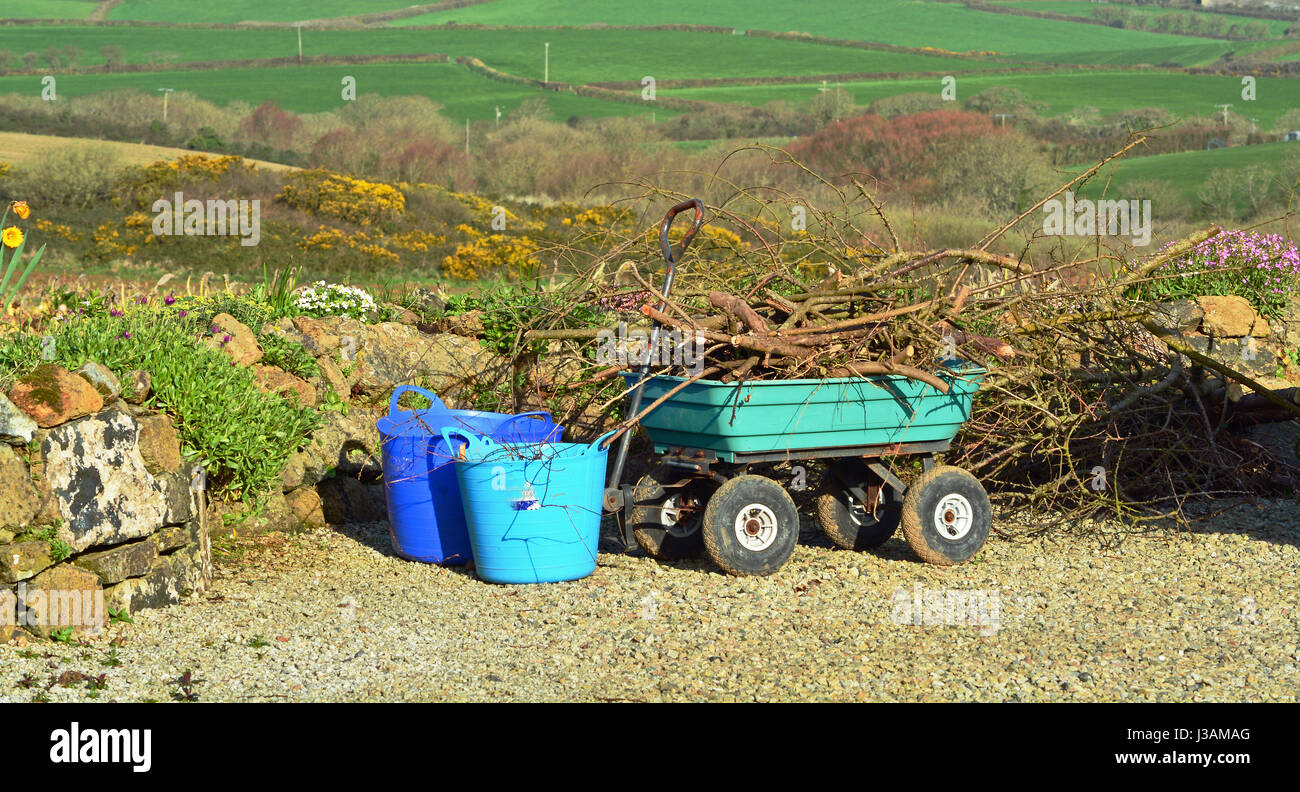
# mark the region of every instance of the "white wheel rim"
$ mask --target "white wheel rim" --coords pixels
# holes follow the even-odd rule
[[[734,522],[735,535],[743,548],[755,552],[765,550],[775,542],[778,530],[776,514],[767,506],[760,503],[752,503],[739,510]]]
[[[847,512],[850,520],[855,526],[863,526],[863,521],[858,515],[866,515],[865,506],[857,502],[850,493],[845,492]]]
[[[681,522],[682,508],[679,504],[679,495],[675,494],[665,499],[660,510],[660,521],[667,534],[676,537],[683,537],[688,536],[696,531],[698,527],[693,520],[685,523]]]
[[[941,499],[933,514],[934,527],[941,537],[950,541],[957,541],[965,537],[970,531],[974,522],[973,509],[968,499],[961,494],[951,493]]]

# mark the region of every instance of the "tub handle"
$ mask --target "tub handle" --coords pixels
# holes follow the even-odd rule
[[[489,438],[466,432],[457,427],[445,426],[439,430],[453,459],[463,460],[467,458],[462,455],[462,451],[483,446],[489,446],[493,445]],[[452,437],[457,437],[465,441],[459,448],[453,441]]]
[[[444,411],[448,409],[445,404],[437,395],[430,391],[415,385],[400,385],[394,389],[390,399],[388,415],[394,416],[401,411],[398,406],[398,401],[401,394],[407,392],[415,392],[430,400],[430,410]]]

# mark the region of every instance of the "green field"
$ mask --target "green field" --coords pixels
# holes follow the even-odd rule
[[[1104,188],[1110,196],[1123,195],[1126,185],[1137,180],[1159,179],[1168,182],[1176,189],[1190,198],[1195,198],[1197,190],[1213,170],[1225,168],[1239,169],[1259,164],[1277,168],[1285,154],[1292,152],[1300,153],[1300,142],[1280,142],[1202,151],[1183,152],[1131,158],[1107,167],[1089,181],[1081,193],[1091,197],[1099,196]],[[1075,176],[1087,167],[1072,168]],[[1111,185],[1106,188],[1107,178]]]
[[[1163,107],[1179,115],[1211,115],[1217,103],[1233,103],[1233,111],[1255,119],[1266,129],[1286,110],[1300,107],[1300,81],[1283,78],[1260,78],[1257,82],[1257,100],[1245,103],[1241,98],[1241,78],[1161,72],[1080,72],[1036,73],[958,76],[956,100],[961,101],[992,86],[1008,86],[1024,91],[1032,100],[1048,104],[1046,115],[1059,114],[1081,106],[1094,106],[1105,115],[1141,107]],[[660,90],[660,96],[724,102],[742,102],[757,106],[776,100],[803,102],[815,95],[820,85],[727,86]],[[848,91],[859,106],[877,99],[907,93],[939,93],[941,86],[936,78],[843,83],[842,90]]]
[[[395,0],[280,0],[274,3],[261,0],[224,0],[219,3],[189,3],[179,4],[173,0],[127,0],[108,14],[110,20],[130,20],[180,22],[235,23],[252,20],[281,22],[338,17],[397,10],[415,4],[409,1]]]
[[[993,4],[1024,9],[1092,19],[1092,11],[1102,5],[1088,0],[992,0]],[[1287,28],[1295,23],[1283,20],[1259,19],[1246,16],[1227,14],[1215,14],[1231,24],[1242,24],[1250,22],[1262,22],[1274,36],[1282,36]],[[1195,15],[1209,16],[1205,13],[1187,9],[1156,8],[1137,6],[1126,3],[1112,4],[1125,10],[1148,16],[1163,14]]]
[[[882,42],[915,47],[928,46],[957,51],[993,51],[1027,59],[1057,62],[1100,62],[1098,53],[1107,52],[1130,63],[1149,62],[1144,53],[1153,50],[1164,52],[1191,45],[1189,60],[1180,58],[1179,63],[1203,62],[1205,51],[1223,52],[1230,48],[1209,40],[983,12],[954,4],[913,0],[811,0],[807,2],[758,4],[750,0],[716,0],[707,4],[685,0],[664,0],[651,4],[612,3],[607,0],[497,0],[489,3],[428,14],[396,21],[393,25],[438,24],[449,21],[506,25],[582,25],[594,23],[629,25],[692,23],[781,31],[800,31],[816,35]],[[1084,53],[1090,60],[1077,61],[1072,53]]]
[[[0,20],[7,19],[86,19],[98,4],[94,0],[0,0]]]
[[[656,109],[658,119],[676,115],[664,109],[589,98],[566,93],[547,92],[481,77],[454,63],[289,67],[274,69],[232,69],[213,71],[183,71],[119,74],[82,74],[57,77],[57,90],[61,96],[72,97],[112,90],[134,90],[151,93],[162,86],[189,92],[220,105],[240,100],[254,105],[270,100],[294,112],[324,112],[342,107],[341,80],[345,75],[355,76],[357,95],[373,93],[388,96],[419,95],[428,97],[442,105],[447,116],[453,120],[494,118],[496,105],[506,114],[527,98],[543,97],[555,118],[562,121],[572,116],[598,117],[646,114]],[[38,95],[41,89],[39,77],[0,77],[0,93]]]
[[[987,68],[997,65],[968,59],[854,49],[801,42],[699,33],[611,30],[524,30],[498,31],[463,29],[421,30],[392,28],[358,30],[308,30],[303,33],[304,55],[408,54],[471,55],[502,71],[539,80],[544,76],[545,43],[550,43],[550,79],[559,82],[640,81],[647,73],[660,80],[701,78],[963,70]],[[85,65],[103,64],[99,49],[107,44],[123,48],[128,63],[150,63],[162,52],[174,53],[173,62],[295,56],[298,37],[293,29],[267,28],[232,31],[212,28],[179,28],[162,32],[155,28],[112,28],[36,25],[0,28],[0,48],[17,53],[42,50],[48,46],[76,46],[86,53],[79,62]]]

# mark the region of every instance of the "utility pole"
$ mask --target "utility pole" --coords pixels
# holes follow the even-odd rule
[[[549,84],[549,41],[544,43],[545,48],[544,65],[544,83]]]
[[[1000,126],[1005,127],[1005,120],[1009,117],[1015,117],[1014,114],[998,113],[994,116],[1000,120]]]
[[[163,122],[166,123],[168,115],[168,95],[175,89],[169,88],[158,88],[157,90],[163,94]]]
[[[1221,109],[1223,114],[1223,124],[1226,126],[1228,123],[1227,113],[1227,109],[1233,105],[1229,103],[1227,104],[1216,104],[1215,106]]]
[[[838,122],[838,115],[840,99],[840,91],[841,83],[837,82],[835,85],[835,94],[836,92],[833,111],[833,118],[834,122]]]
[[[496,127],[499,128],[499,122],[502,114],[499,106],[495,106],[495,111]]]
[[[298,65],[302,65],[303,60],[302,43],[302,24],[298,22],[295,26],[297,30],[298,61]]]

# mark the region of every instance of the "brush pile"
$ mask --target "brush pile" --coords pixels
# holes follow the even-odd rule
[[[752,200],[746,213],[727,205],[710,207],[710,223],[724,224],[753,242],[744,251],[700,249],[682,260],[670,299],[661,299],[653,256],[629,264],[637,240],[630,236],[558,293],[561,309],[541,313],[520,332],[520,347],[545,341],[551,357],[568,359],[575,382],[609,382],[610,389],[574,409],[616,409],[626,392],[617,372],[635,368],[644,347],[617,364],[592,360],[590,345],[600,331],[565,321],[578,305],[606,311],[605,328],[621,321],[650,333],[651,321],[663,328],[661,335],[704,339],[704,365],[653,365],[653,372],[727,381],[902,375],[946,392],[944,363],[958,357],[989,369],[971,415],[947,458],[980,477],[996,504],[1031,510],[1040,517],[1036,530],[1082,527],[1094,516],[1118,517],[1136,529],[1156,519],[1186,524],[1188,502],[1226,496],[1293,491],[1292,470],[1236,429],[1246,422],[1300,418],[1300,407],[1248,376],[1195,350],[1162,319],[1160,304],[1135,299],[1141,285],[1171,276],[1161,267],[1221,231],[1209,227],[1151,255],[1127,255],[1098,248],[1095,256],[1032,261],[993,251],[995,242],[1069,184],[968,248],[906,251],[879,206],[855,183],[874,220],[872,233],[848,219],[852,212],[816,213],[817,230],[784,236],[772,221],[807,201]],[[1225,397],[1228,384],[1256,394],[1235,402]],[[615,278],[604,275],[604,266],[623,262]]]

